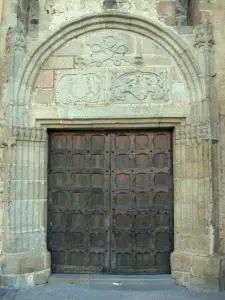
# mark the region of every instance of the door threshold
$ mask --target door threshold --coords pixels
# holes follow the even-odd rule
[[[50,284],[91,284],[89,285],[98,284],[112,284],[116,285],[131,284],[172,284],[176,282],[169,274],[161,275],[115,275],[95,274],[97,275],[91,274],[92,275],[86,274],[53,274],[49,277],[48,282]]]

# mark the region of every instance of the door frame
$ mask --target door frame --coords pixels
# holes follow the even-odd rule
[[[175,180],[176,164],[174,164],[174,156],[176,155],[175,148],[175,143],[177,132],[177,130],[179,135],[179,127],[183,122],[186,119],[178,117],[179,118],[128,118],[120,119],[122,118],[114,119],[94,119],[76,120],[48,119],[36,120],[36,126],[45,129],[46,131],[51,130],[72,130],[76,131],[81,130],[87,131],[94,130],[104,130],[108,131],[113,130],[134,130],[143,129],[148,130],[153,129],[157,130],[164,129],[171,129],[172,152],[173,180],[173,212],[174,234],[174,250],[171,254],[176,251],[176,232],[175,228],[176,224],[175,219],[175,203],[176,199],[175,195],[176,187]],[[49,150],[49,146],[47,141],[46,154],[46,162],[48,162]],[[48,177],[48,168],[46,168],[46,180]],[[46,197],[48,198],[47,190],[46,188]],[[46,225],[47,223],[47,213],[46,211]],[[172,260],[170,264],[172,272]]]

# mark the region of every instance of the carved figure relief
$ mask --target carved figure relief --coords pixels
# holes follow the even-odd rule
[[[120,40],[115,37],[116,36],[110,35],[105,37],[104,37],[102,41],[98,43],[88,44],[90,51],[90,56],[86,57],[79,56],[75,57],[75,65],[78,66],[87,66],[91,67],[95,66],[97,67],[101,67],[107,64],[107,66],[110,65],[116,66],[129,65],[134,63],[134,59],[131,58],[133,57],[128,57],[124,56],[128,53],[128,46],[125,41]]]
[[[122,75],[117,78],[114,83],[112,89],[112,93],[111,102],[142,102],[154,100],[167,100],[166,85],[166,80],[167,76],[165,71],[159,73],[155,71],[147,72],[138,71],[134,72],[130,72]]]
[[[96,73],[79,73],[75,74],[65,74],[59,77],[56,87],[57,85],[56,92],[56,102],[63,104],[77,104],[86,103],[84,104],[103,102],[104,100],[104,95],[102,80]]]

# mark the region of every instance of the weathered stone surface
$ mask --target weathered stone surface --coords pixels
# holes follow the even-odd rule
[[[4,14],[2,19],[0,51],[0,69],[4,69],[0,76],[0,96],[4,101],[4,110],[0,108],[0,113],[4,118],[4,125],[26,128],[15,133],[13,129],[1,134],[0,169],[0,208],[3,221],[0,225],[0,248],[4,254],[1,258],[2,285],[23,286],[45,283],[50,272],[50,254],[46,253],[47,209],[47,179],[46,173],[48,149],[46,139],[41,139],[37,127],[52,128],[93,128],[104,129],[111,128],[174,127],[174,167],[175,251],[171,257],[172,276],[181,284],[188,287],[208,289],[220,289],[225,281],[225,242],[224,216],[225,166],[224,75],[225,71],[224,56],[224,1],[189,1],[189,9],[180,1],[142,0],[116,1],[111,7],[101,0],[67,1],[39,1],[39,5],[28,7],[28,2],[13,3],[19,9],[11,11],[12,6],[4,1]],[[215,257],[216,253],[222,253],[220,258]],[[168,28],[176,24],[179,28]],[[187,19],[192,26],[186,26]],[[27,133],[33,127],[34,133]]]
[[[53,89],[37,89],[35,92],[35,97],[34,95],[35,102],[39,103],[40,104],[51,104],[53,100]]]
[[[194,256],[192,260],[192,270],[191,272],[193,275],[194,276],[211,277],[219,278],[220,276],[221,268],[220,270],[221,262],[221,258],[219,257],[208,257]]]
[[[80,38],[79,40],[75,39],[68,42],[63,46],[56,51],[54,52],[54,56],[68,56],[79,55],[83,55],[84,53],[84,39]]]
[[[97,70],[93,70],[89,72],[61,72],[56,74],[56,81],[55,85],[56,101],[59,104],[65,104],[67,105],[72,104],[76,105],[81,103],[84,105],[91,103],[104,103],[106,100],[105,89],[107,76],[106,72],[98,72]]]
[[[49,88],[53,87],[53,71],[51,70],[45,70],[41,71],[36,81],[36,86],[39,87],[45,88]]]
[[[16,275],[30,273],[42,271],[47,268],[46,267],[46,260],[44,252],[29,252],[31,253],[18,254],[20,255],[16,254],[4,255],[2,259],[1,258],[2,274],[5,275]]]
[[[186,272],[190,272],[191,266],[191,258],[189,254],[181,253],[177,252],[173,252],[171,256],[171,263],[174,267],[174,271]]]
[[[73,57],[71,56],[54,56],[56,57],[52,57],[43,65],[43,69],[72,69],[73,67]]]
[[[220,280],[219,278],[209,277],[211,278],[203,277],[198,277],[191,275],[190,277],[190,281],[188,286],[193,289],[196,289],[208,291],[216,291],[220,290]]]

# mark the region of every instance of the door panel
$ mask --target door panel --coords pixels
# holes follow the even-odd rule
[[[128,133],[116,133],[111,135],[111,190],[112,212],[112,247],[111,252],[112,257],[111,266],[112,272],[125,273],[168,273],[170,270],[170,264],[169,259],[173,244],[172,184],[171,165],[171,137],[169,133],[146,132]]]
[[[52,255],[52,271],[66,273],[119,273],[134,274],[169,273],[170,269],[169,257],[173,247],[173,206],[171,133],[167,131],[107,132],[52,132],[49,136],[49,181],[48,224],[48,248]]]
[[[49,142],[50,149],[49,168],[49,199],[48,208],[49,212],[48,219],[48,247],[52,254],[52,266],[53,272],[74,273],[88,273],[92,272],[97,273],[109,268],[109,237],[110,228],[109,186],[109,149],[110,141],[108,136],[103,133],[62,132],[50,134]]]

